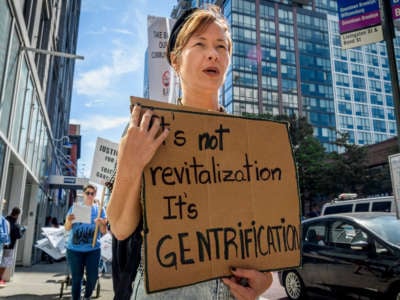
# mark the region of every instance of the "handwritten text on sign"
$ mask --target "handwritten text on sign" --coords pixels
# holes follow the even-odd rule
[[[154,113],[161,119],[162,127],[170,128],[170,134],[144,172],[144,224],[147,291],[152,292],[187,285],[206,280],[230,275],[229,268],[233,266],[268,270],[298,266],[300,262],[300,214],[296,172],[286,124],[262,120],[253,120],[195,110],[186,111],[181,107],[133,98],[135,102],[141,102],[142,106],[154,107]]]
[[[118,144],[102,138],[97,137],[96,146],[93,158],[90,180],[93,182],[103,185],[110,180],[113,174],[116,167],[117,162],[118,148]]]

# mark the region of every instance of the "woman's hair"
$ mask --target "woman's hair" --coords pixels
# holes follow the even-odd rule
[[[90,188],[94,190],[96,193],[97,191],[97,189],[94,185],[90,184],[86,184],[88,185],[84,186],[83,190],[85,193],[87,189]]]
[[[228,49],[230,56],[232,52],[232,42],[228,22],[222,14],[219,7],[214,5],[208,5],[205,9],[195,8],[190,9],[184,12],[176,22],[171,32],[167,48],[167,58],[170,64],[172,64],[171,55],[173,54],[177,57],[179,57],[182,50],[186,45],[195,32],[204,32],[210,24],[215,23],[219,25],[225,32],[228,44]]]
[[[51,220],[51,224],[57,226],[59,225],[58,220],[56,217],[53,217]]]
[[[14,207],[11,212],[12,217],[13,216],[17,216],[21,213],[21,209],[18,207]]]

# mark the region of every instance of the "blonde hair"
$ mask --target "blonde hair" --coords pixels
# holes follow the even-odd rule
[[[177,35],[175,43],[173,48],[169,54],[170,61],[174,63],[180,55],[182,50],[186,45],[194,33],[201,32],[205,31],[210,24],[215,23],[223,29],[225,33],[228,45],[228,50],[230,57],[232,53],[232,41],[229,26],[227,21],[225,17],[223,16],[219,7],[215,5],[209,5],[203,9],[197,9],[187,17]],[[171,56],[175,56],[173,60]]]

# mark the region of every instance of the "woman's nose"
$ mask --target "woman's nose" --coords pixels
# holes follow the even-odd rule
[[[208,54],[208,58],[211,62],[213,60],[215,61],[217,60],[218,54],[216,50],[214,49],[210,49],[210,50]]]

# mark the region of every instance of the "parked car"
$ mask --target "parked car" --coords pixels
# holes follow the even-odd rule
[[[290,299],[303,299],[307,297],[307,292],[311,290],[324,291],[330,294],[335,294],[337,299],[347,296],[359,299],[370,298],[393,299],[400,300],[400,223],[395,214],[379,212],[370,212],[366,213],[356,213],[329,215],[303,220],[302,225],[302,268],[284,270],[279,272],[280,282]]]

